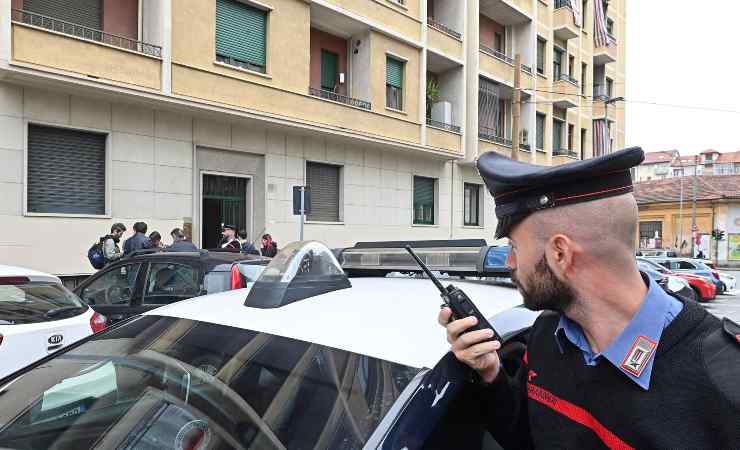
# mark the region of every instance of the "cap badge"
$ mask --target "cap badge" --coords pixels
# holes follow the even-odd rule
[[[542,195],[539,200],[540,205],[542,206],[546,206],[549,202],[549,197],[546,195]]]
[[[639,378],[644,370],[647,366],[657,346],[657,342],[650,339],[644,336],[638,336],[633,343],[630,349],[621,364],[621,368],[634,376]]]

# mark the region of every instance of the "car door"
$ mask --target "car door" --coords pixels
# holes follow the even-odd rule
[[[176,261],[158,261],[149,263],[144,283],[144,288],[140,303],[135,306],[135,310],[139,313],[182,300],[198,296],[201,290],[201,268],[197,260],[190,260],[184,261],[180,259]]]
[[[132,310],[132,305],[138,304],[142,293],[140,288],[144,271],[146,264],[139,261],[127,264],[118,264],[111,268],[94,275],[90,281],[78,289],[78,295],[96,311],[106,316],[109,325],[127,318],[134,314]]]

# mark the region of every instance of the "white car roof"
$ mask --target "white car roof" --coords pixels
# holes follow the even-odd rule
[[[350,288],[319,295],[277,308],[260,309],[243,306],[249,289],[242,289],[194,298],[155,309],[145,314],[182,318],[252,330],[319,344],[378,358],[414,367],[433,367],[449,348],[444,330],[436,321],[442,299],[438,291],[429,279],[377,278],[352,278]],[[484,316],[488,317],[521,304],[522,300],[517,290],[510,287],[456,280],[453,284],[462,289],[474,302]]]
[[[0,265],[0,277],[20,276],[27,277],[33,281],[48,281],[61,283],[60,279],[54,275],[26,268],[16,266],[4,265]]]

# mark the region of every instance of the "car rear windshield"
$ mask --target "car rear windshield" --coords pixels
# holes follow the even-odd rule
[[[252,331],[183,319],[143,316],[124,325],[99,334],[76,348],[61,354],[0,387],[0,448],[27,449],[67,449],[96,448],[138,449],[180,448],[319,449],[350,449],[361,448],[404,389],[420,370],[389,362],[323,346]]]
[[[88,307],[74,294],[58,283],[44,282],[24,282],[17,284],[0,284],[0,325],[15,325],[36,323],[57,320],[72,317],[86,311]]]
[[[232,265],[228,264],[223,264],[215,267],[205,275],[204,284],[207,293],[211,294],[229,290],[231,289],[232,276],[231,271]],[[257,280],[266,267],[266,264],[238,264],[238,268],[242,276],[244,287],[248,287]]]

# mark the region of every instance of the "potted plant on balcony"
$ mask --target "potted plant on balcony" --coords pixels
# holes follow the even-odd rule
[[[433,104],[439,100],[440,96],[440,90],[439,85],[437,81],[433,79],[428,79],[426,89],[426,118],[431,119],[432,114],[432,110]]]

